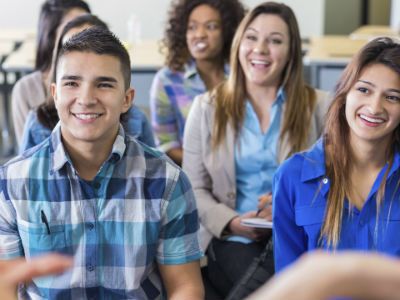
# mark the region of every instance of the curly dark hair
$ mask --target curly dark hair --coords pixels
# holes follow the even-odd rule
[[[231,43],[237,27],[244,16],[246,12],[240,0],[175,0],[172,4],[171,8],[169,12],[169,17],[166,28],[165,35],[162,41],[162,46],[167,52],[166,60],[165,64],[173,70],[182,70],[184,64],[188,62],[191,57],[186,41],[186,34],[189,17],[193,9],[199,5],[206,4],[216,9],[221,14],[223,38],[224,43],[222,53],[223,60],[228,62],[230,53]]]

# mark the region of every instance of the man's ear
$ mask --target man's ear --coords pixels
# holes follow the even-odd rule
[[[123,113],[127,112],[132,105],[134,101],[135,90],[132,88],[128,88],[125,93],[124,101],[122,109],[122,113]]]
[[[53,99],[56,104],[58,99],[57,98],[56,85],[54,82],[50,84],[50,92]]]

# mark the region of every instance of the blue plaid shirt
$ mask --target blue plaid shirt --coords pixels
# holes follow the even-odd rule
[[[50,138],[45,142],[30,149],[22,155],[12,160],[0,169],[1,190],[0,197],[0,260],[23,256],[29,258],[51,251],[74,256],[74,267],[62,275],[36,279],[30,284],[21,288],[20,293],[26,293],[33,299],[156,299],[166,298],[156,264],[182,264],[197,260],[201,257],[197,236],[199,226],[196,206],[190,184],[185,174],[159,152],[142,144],[124,133],[121,125],[110,155],[93,180],[89,182],[80,178],[75,170],[61,141],[60,125],[57,125]]]

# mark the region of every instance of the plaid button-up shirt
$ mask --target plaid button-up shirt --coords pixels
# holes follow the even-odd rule
[[[165,296],[156,264],[181,264],[200,259],[201,255],[197,239],[198,223],[197,211],[191,187],[185,174],[161,153],[138,142],[125,134],[121,126],[110,156],[91,182],[81,179],[75,170],[61,141],[61,134],[59,124],[48,140],[9,162],[0,169],[1,190],[0,195],[0,260],[23,256],[27,258],[49,252],[57,252],[74,256],[74,267],[61,275],[36,279],[30,284],[20,289],[20,293],[27,293],[33,299],[91,299],[159,299]]]
[[[183,134],[186,121],[188,115],[194,98],[198,95],[206,92],[207,88],[200,75],[196,67],[195,61],[191,61],[185,65],[183,71],[173,71],[169,68],[165,67],[158,71],[153,80],[150,95],[150,102],[152,125],[156,140],[157,145],[161,151],[167,152],[172,149],[182,147],[183,141]],[[228,74],[230,68],[225,64],[224,69],[225,74]]]

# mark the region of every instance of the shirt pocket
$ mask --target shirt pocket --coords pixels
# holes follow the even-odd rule
[[[400,210],[392,210],[391,215],[382,217],[381,225],[383,229],[378,232],[378,240],[382,240],[382,247],[381,251],[399,256],[400,256],[400,235],[399,231],[400,225]]]
[[[66,245],[66,241],[65,226],[64,222],[49,222],[48,226],[42,222],[38,223],[34,223],[23,220],[18,220],[18,229],[26,256],[32,256],[52,251],[52,252],[67,253]]]
[[[325,210],[325,206],[308,206],[306,207],[301,207],[295,208],[295,221],[297,226],[302,227],[308,239],[307,243],[309,249],[312,249],[318,247],[321,229],[324,218]]]

